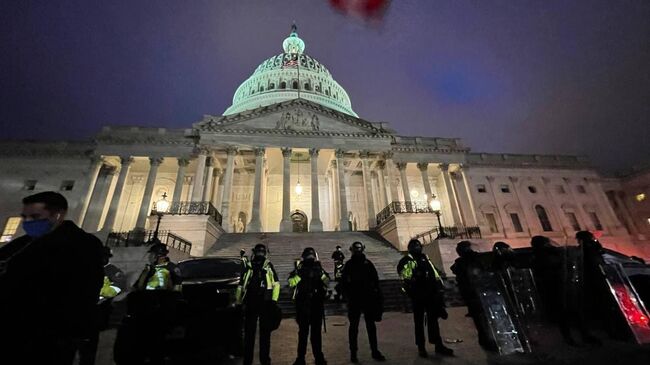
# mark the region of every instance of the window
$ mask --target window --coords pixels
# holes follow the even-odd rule
[[[480,193],[486,193],[486,186],[484,184],[480,184],[478,185],[477,186],[477,191]]]
[[[309,83],[305,83],[304,85],[304,89],[310,91],[311,89],[311,87]]]
[[[500,189],[502,193],[510,193],[510,190],[508,185],[500,185]]]
[[[564,188],[565,187],[561,185],[557,185],[556,188],[557,193],[560,194],[566,194],[566,192]]]
[[[66,180],[62,182],[60,188],[61,191],[69,191],[73,190],[74,185],[74,181],[72,180]]]
[[[536,194],[537,192],[537,190],[535,186],[528,186],[528,191],[533,194]]]
[[[513,225],[515,232],[523,232],[523,228],[519,219],[518,214],[514,213],[510,213],[510,215]]]
[[[646,194],[644,193],[640,193],[636,195],[635,194],[635,198],[637,202],[641,202],[645,200],[646,198]]]
[[[603,230],[603,227],[596,213],[594,212],[589,212],[589,215],[592,222],[596,230]]]
[[[29,191],[35,190],[35,187],[37,183],[37,180],[26,180],[24,183],[23,190],[31,190]]]
[[[297,81],[293,81],[292,85],[292,89],[298,89],[299,87],[299,85]]]
[[[586,190],[584,186],[582,185],[578,185],[577,184],[576,189],[578,192],[578,193],[582,194],[586,194]]]
[[[268,88],[269,90],[273,90],[275,88],[275,84],[274,83],[270,83]]]
[[[493,213],[485,213],[485,217],[488,222],[489,227],[491,232],[494,233],[499,233],[496,221],[495,216]]]
[[[565,216],[570,223],[574,231],[580,231],[581,229],[580,225],[575,214],[572,212],[565,212]]]
[[[280,84],[280,89],[286,89],[286,82],[282,81]]]
[[[536,205],[538,206],[535,206],[535,210],[538,216],[538,218],[542,227],[543,231],[553,231],[552,226],[549,219],[546,211],[545,208],[540,205]]]
[[[21,222],[21,217],[10,217],[7,221],[4,228],[2,235],[1,237],[0,235],[0,243],[3,242],[7,242],[11,241],[11,240],[15,234]]]

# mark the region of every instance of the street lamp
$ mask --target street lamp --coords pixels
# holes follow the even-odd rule
[[[432,212],[436,215],[438,222],[438,237],[436,238],[444,238],[448,236],[444,233],[444,231],[441,222],[440,215],[441,217],[441,204],[440,200],[438,200],[434,195],[429,203]]]
[[[153,241],[159,241],[158,236],[159,228],[162,216],[168,211],[170,204],[166,199],[167,195],[166,192],[164,192],[161,199],[155,203],[155,212],[157,216],[157,222],[155,230],[153,236]]]

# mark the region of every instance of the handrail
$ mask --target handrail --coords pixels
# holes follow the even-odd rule
[[[109,232],[105,245],[108,247],[138,247],[153,243],[154,235],[154,231],[150,230],[134,230],[132,231],[117,232],[115,231]],[[157,236],[159,241],[169,247],[187,253],[191,252],[192,243],[166,230],[159,231]]]
[[[214,218],[220,226],[222,225],[223,217],[216,207],[209,201],[181,201],[177,202],[172,202],[168,210],[163,214],[180,215],[208,215]],[[152,208],[152,215],[156,214],[155,202]]]
[[[380,224],[384,221],[395,214],[400,213],[433,213],[433,212],[427,203],[419,201],[415,202],[409,201],[394,201],[389,204],[376,215],[376,220],[378,226]]]
[[[436,227],[428,231],[419,234],[413,237],[413,239],[418,239],[423,244],[429,244],[435,240],[440,238],[459,239],[481,239],[482,235],[479,227],[477,226],[469,227],[461,226],[443,227]]]

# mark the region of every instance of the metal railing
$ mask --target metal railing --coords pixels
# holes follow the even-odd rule
[[[168,210],[163,214],[180,215],[208,215],[212,217],[221,225],[223,220],[222,215],[212,203],[207,201],[182,201],[178,202],[172,202]],[[157,214],[155,204],[154,202],[151,214],[153,215]]]
[[[436,227],[428,231],[419,234],[413,237],[413,239],[418,239],[423,244],[429,244],[438,238],[461,239],[481,239],[482,237],[480,229],[478,226],[470,227],[460,226],[446,227]]]
[[[146,245],[151,243],[154,237],[154,231],[150,230],[146,231],[142,230],[132,230],[134,231],[116,232],[110,232],[105,245],[108,247],[137,247]],[[158,231],[158,240],[170,248],[173,248],[186,253],[190,253],[192,244],[188,241],[168,231]]]
[[[400,201],[398,202],[392,202],[376,215],[376,219],[377,225],[381,224],[384,221],[395,214],[402,213],[434,213],[426,202],[420,202]]]

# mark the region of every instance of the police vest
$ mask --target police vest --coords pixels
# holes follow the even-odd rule
[[[265,260],[261,268],[266,271],[265,280],[265,289],[270,295],[270,299],[277,302],[280,292],[280,286],[279,282],[275,280],[274,272],[272,268],[269,260]],[[240,285],[237,287],[235,295],[237,304],[241,304],[245,298],[247,290],[253,271],[252,263],[247,259],[243,264],[245,268],[243,276],[240,280]]]

